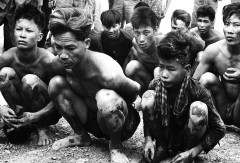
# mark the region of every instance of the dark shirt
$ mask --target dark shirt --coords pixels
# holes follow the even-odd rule
[[[188,99],[184,106],[181,110],[181,114],[179,115],[174,115],[172,110],[171,109],[170,126],[170,133],[172,133],[169,139],[171,140],[168,147],[174,151],[180,151],[185,150],[186,146],[184,139],[184,131],[186,123],[188,122],[189,116],[190,105],[194,102],[196,101],[200,101],[204,103],[208,106],[208,127],[206,132],[204,136],[201,140],[201,142],[196,142],[197,144],[200,143],[203,147],[203,148],[206,153],[212,149],[214,148],[214,147],[220,140],[225,134],[226,130],[226,128],[222,120],[213,103],[213,101],[210,93],[206,88],[202,86],[196,81],[192,79],[190,79],[188,87],[188,91],[186,94]]]
[[[132,46],[132,43],[133,35],[127,32],[120,29],[120,31],[119,38],[115,40],[111,39],[110,40],[106,33],[104,30],[101,34],[101,41],[103,53],[104,53],[110,56],[115,60],[122,66],[123,66],[124,62],[127,57],[130,50]]]

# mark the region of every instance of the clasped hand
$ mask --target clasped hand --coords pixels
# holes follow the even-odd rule
[[[4,107],[6,108],[1,108],[0,113],[1,114],[3,119],[6,124],[7,125],[12,128],[18,128],[26,126],[32,123],[33,123],[35,118],[34,113],[29,112],[25,112],[22,114],[18,116],[16,115],[14,111],[10,108]]]
[[[240,69],[236,68],[227,68],[226,72],[223,74],[223,78],[228,82],[234,84],[240,83]]]

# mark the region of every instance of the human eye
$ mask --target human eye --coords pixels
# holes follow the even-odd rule
[[[231,24],[229,22],[225,22],[224,24],[225,26],[229,26]]]
[[[136,36],[139,36],[140,34],[140,32],[136,31],[134,32]]]
[[[232,25],[235,27],[239,27],[240,25],[239,23],[237,23]]]
[[[33,32],[33,30],[32,29],[28,29],[25,31],[29,32]]]
[[[54,46],[56,50],[61,50],[63,48],[60,46],[55,44]]]
[[[162,69],[165,67],[161,64],[159,64],[159,68]]]
[[[150,32],[149,31],[145,31],[144,34],[146,37]]]

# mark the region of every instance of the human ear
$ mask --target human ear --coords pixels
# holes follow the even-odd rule
[[[41,41],[43,37],[43,33],[40,33],[37,40],[39,43]]]
[[[90,38],[86,38],[84,41],[85,45],[85,47],[87,50],[90,46],[91,40]]]
[[[187,72],[190,72],[191,68],[191,66],[192,65],[188,64],[184,66]]]

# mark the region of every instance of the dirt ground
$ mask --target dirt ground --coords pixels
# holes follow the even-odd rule
[[[92,145],[88,147],[71,147],[59,150],[60,151],[51,151],[51,145],[43,147],[37,147],[37,133],[34,131],[29,140],[25,144],[19,145],[15,145],[8,143],[6,139],[0,129],[0,163],[106,163],[110,161],[108,147],[108,142],[103,139],[97,139],[94,137],[92,137]],[[214,149],[207,154],[202,154],[194,161],[197,163],[240,163],[240,157],[239,153],[240,149],[240,130],[237,128],[232,126],[228,126],[228,131],[226,135],[220,142]],[[143,129],[142,120],[140,124],[132,138],[124,142],[124,147],[126,155],[131,159],[131,163],[143,163],[142,158]],[[53,136],[56,140],[72,134],[71,128],[67,122],[63,118],[55,125],[51,126],[51,132]],[[166,163],[170,160],[166,160],[161,163]]]

